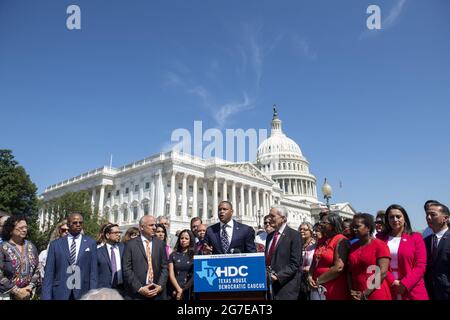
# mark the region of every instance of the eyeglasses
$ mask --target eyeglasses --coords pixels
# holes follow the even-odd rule
[[[122,232],[121,231],[118,231],[114,232],[109,232],[112,234],[122,234]]]
[[[74,221],[70,223],[73,225],[79,225],[77,224],[82,225],[83,223],[83,221]]]
[[[269,224],[271,223],[269,221],[265,221],[264,224],[264,225]]]
[[[322,225],[326,225],[331,223],[327,221],[326,221],[320,221],[319,224]]]
[[[67,232],[70,230],[67,228],[60,228],[60,232]]]
[[[380,225],[384,224],[383,221],[375,221],[375,224],[382,224]]]

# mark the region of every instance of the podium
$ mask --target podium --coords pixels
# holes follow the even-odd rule
[[[267,288],[264,253],[241,253],[239,254],[207,255],[202,255],[194,256],[194,291],[199,300],[265,300]]]

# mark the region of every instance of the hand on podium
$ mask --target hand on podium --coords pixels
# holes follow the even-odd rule
[[[204,243],[203,248],[203,254],[206,255],[212,254],[213,248],[214,247],[210,246],[206,243]]]

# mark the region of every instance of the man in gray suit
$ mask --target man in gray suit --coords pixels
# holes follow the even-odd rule
[[[272,293],[274,300],[297,300],[300,288],[300,280],[301,274],[299,270],[302,263],[302,251],[303,245],[300,233],[293,229],[287,226],[287,216],[288,212],[286,208],[282,206],[273,206],[270,211],[270,220],[275,230],[267,236],[265,249],[266,265],[271,271],[269,275],[272,283],[273,292]]]
[[[146,215],[141,218],[139,222],[139,228],[142,236],[133,239],[126,243],[123,259],[123,267],[125,290],[125,299],[145,300],[147,299],[156,300],[161,300],[165,299],[165,289],[168,276],[166,255],[165,252],[165,243],[161,240],[154,236],[156,229],[156,219],[152,216]]]

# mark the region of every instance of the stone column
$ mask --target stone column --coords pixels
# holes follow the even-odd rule
[[[244,186],[245,185],[241,184],[240,191],[240,198],[239,215],[242,219],[244,217],[245,211],[245,204],[244,199],[245,201],[244,194]]]
[[[256,213],[257,215],[259,211],[262,217],[263,216],[267,214],[263,212],[262,212],[260,207],[259,194],[260,196],[259,190],[260,189],[256,188],[255,193],[256,210]]]
[[[236,199],[236,184],[233,180],[232,187],[232,199],[231,199],[233,206],[236,210],[237,206]]]
[[[194,176],[193,185],[193,196],[192,213],[192,217],[195,217],[199,216],[198,209],[197,197],[198,193],[198,177],[196,176]]]
[[[150,194],[150,201],[149,210],[150,210],[149,214],[154,216],[155,214],[155,192],[156,194],[155,176],[153,176],[151,181]],[[121,200],[120,203],[122,202]]]
[[[218,208],[218,181],[217,177],[214,177],[213,186],[213,204],[212,213],[212,217],[214,217],[216,212],[217,212]]]
[[[228,200],[227,197],[227,182],[224,178],[222,193],[223,193],[222,196],[222,200],[226,201]]]
[[[158,173],[156,188],[155,197],[155,212],[153,213],[155,217],[162,215],[164,215],[164,199],[165,201],[164,192],[164,188],[163,183],[162,172],[161,169]]]
[[[249,186],[248,193],[248,208],[249,208],[248,212],[248,216],[253,217],[253,207],[252,194],[252,190],[251,186]]]
[[[92,191],[91,198],[91,204],[92,212],[94,211],[96,199],[96,191],[95,186]]]
[[[207,195],[208,187],[206,177],[203,181],[203,207],[202,214],[201,218],[204,223],[207,218],[207,214],[208,206],[207,199],[208,199]]]
[[[176,173],[177,172],[173,171],[171,176],[170,195],[170,220],[173,221],[176,219],[176,205],[177,207],[176,200]]]
[[[183,173],[182,182],[182,204],[181,217],[182,221],[186,220],[187,218],[187,174]]]
[[[99,201],[99,216],[102,217],[103,215],[104,199],[105,190],[105,186],[103,185],[101,185]]]

